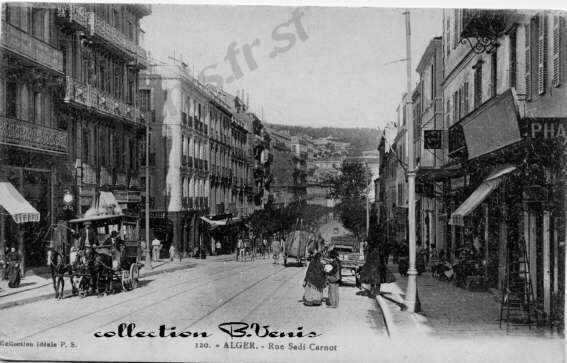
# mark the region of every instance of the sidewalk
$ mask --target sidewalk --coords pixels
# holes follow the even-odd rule
[[[19,305],[31,303],[37,301],[49,299],[54,297],[54,291],[49,269],[45,268],[29,269],[18,288],[9,288],[7,280],[0,280],[0,310]],[[168,260],[161,260],[152,264],[152,270],[148,270],[143,267],[140,268],[140,276],[141,278],[163,273],[192,268],[198,265],[210,262],[225,262],[234,260],[234,255],[221,255],[219,256],[209,256],[205,259],[187,258],[180,261],[178,259],[172,262]],[[71,287],[66,277],[65,286],[65,295],[71,294]]]
[[[526,326],[510,326],[507,333],[504,321],[501,330],[499,325],[500,304],[495,295],[489,292],[475,292],[457,287],[452,283],[438,280],[428,272],[417,277],[418,296],[421,304],[421,313],[412,313],[402,310],[407,284],[407,278],[403,277],[397,273],[397,265],[389,265],[390,270],[396,275],[396,282],[382,285],[381,290],[382,294],[376,298],[382,310],[392,338],[412,336],[443,338],[496,337],[508,336],[541,337],[556,337],[549,329],[532,326],[531,330]]]

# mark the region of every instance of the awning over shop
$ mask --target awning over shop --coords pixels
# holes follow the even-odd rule
[[[221,219],[213,219],[202,216],[201,219],[207,223],[208,223],[211,229],[214,229],[218,227],[236,224],[242,220],[238,217],[232,217]]]
[[[40,222],[40,214],[17,190],[10,182],[0,182],[0,206],[4,208],[12,217],[16,223],[36,222]]]
[[[513,145],[522,141],[519,122],[521,113],[518,104],[518,98],[513,89],[509,89],[501,94],[487,101],[459,121],[449,127],[449,142],[448,149],[450,157],[459,159],[464,158],[473,159]]]
[[[508,166],[503,166],[497,169],[488,177],[482,183],[452,214],[449,221],[449,225],[455,225],[464,226],[464,217],[468,215],[478,207],[490,194],[493,191],[499,186],[502,181],[502,178],[507,174],[515,170],[516,166],[506,165]]]
[[[202,216],[201,219],[210,225],[214,228],[220,226],[224,226],[228,224],[229,223],[229,219],[215,220],[210,219],[206,217]]]
[[[74,223],[99,220],[124,216],[122,209],[116,199],[112,192],[107,192],[101,191],[99,195],[98,201],[87,210],[84,214],[82,218],[70,220],[71,223]]]

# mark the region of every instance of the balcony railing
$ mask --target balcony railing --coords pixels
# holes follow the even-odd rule
[[[0,143],[5,144],[42,150],[51,152],[66,153],[68,148],[68,139],[67,132],[51,128],[16,119],[8,118],[0,116]]]
[[[1,43],[2,47],[6,48],[12,52],[41,65],[59,73],[63,73],[63,56],[62,52],[52,46],[5,22],[2,22],[2,28]]]
[[[91,35],[95,35],[111,43],[117,48],[126,50],[135,56],[139,60],[145,61],[147,57],[145,50],[134,42],[126,37],[124,34],[114,27],[109,24],[94,13],[89,13],[89,22]]]
[[[71,23],[75,23],[81,26],[86,29],[89,25],[89,13],[85,7],[75,4],[57,3],[57,16],[66,20]]]
[[[137,108],[114,98],[96,87],[89,84],[84,84],[67,75],[66,79],[65,102],[73,102],[87,107],[91,107],[96,111],[103,114],[126,119],[131,122],[141,124],[141,111]]]

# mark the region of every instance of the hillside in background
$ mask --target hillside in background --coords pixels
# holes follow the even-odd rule
[[[330,136],[338,141],[351,143],[351,147],[348,153],[352,156],[360,155],[362,151],[369,150],[376,150],[378,145],[379,129],[363,128],[348,128],[326,127],[315,128],[315,127],[294,126],[275,124],[268,124],[267,127],[280,131],[287,131],[291,136],[300,135],[308,136],[314,139],[324,138]]]

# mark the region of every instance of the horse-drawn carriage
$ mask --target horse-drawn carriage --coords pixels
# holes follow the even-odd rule
[[[129,290],[138,287],[141,253],[140,242],[138,238],[139,230],[139,221],[137,217],[122,214],[120,215],[110,215],[94,216],[71,220],[70,224],[73,229],[79,232],[80,238],[75,239],[75,243],[69,252],[69,263],[67,268],[58,268],[59,264],[55,260],[54,269],[55,275],[71,274],[73,290],[84,296],[90,291],[97,293],[110,293],[119,290]]]

